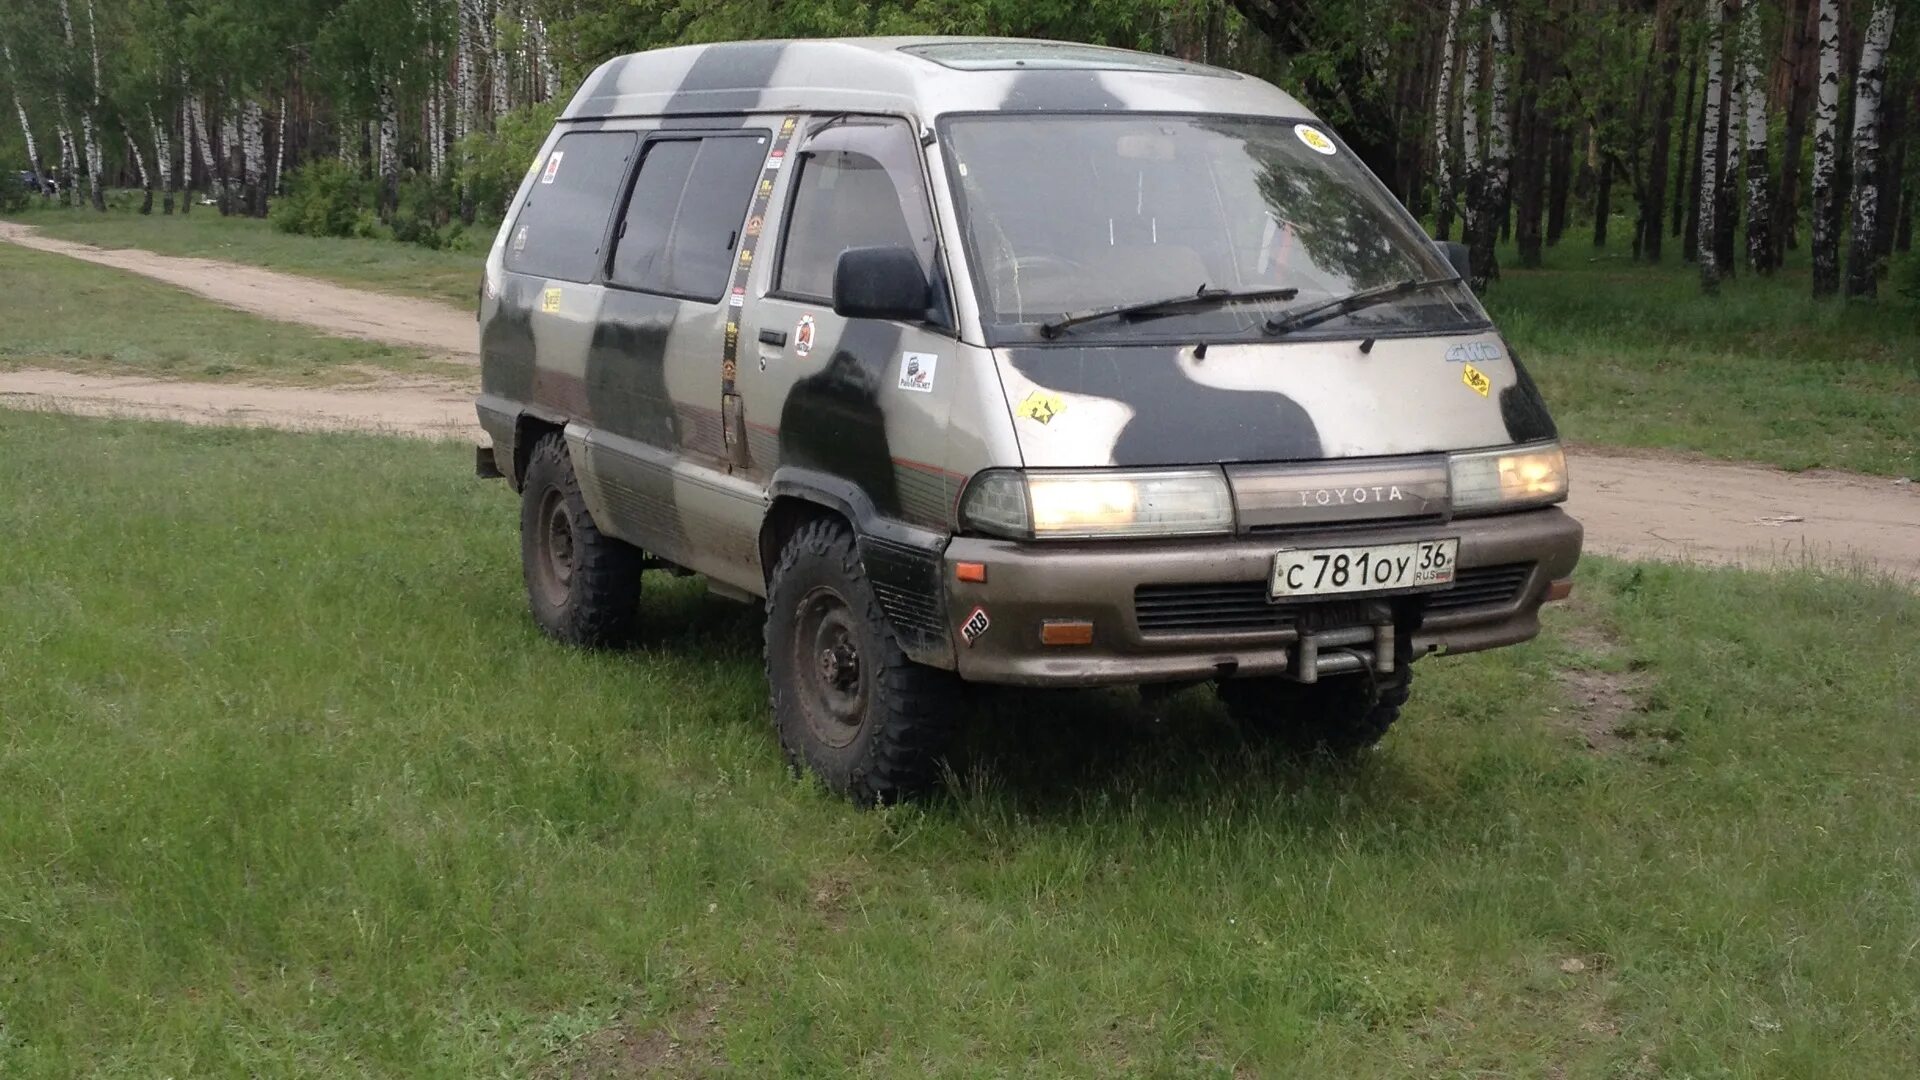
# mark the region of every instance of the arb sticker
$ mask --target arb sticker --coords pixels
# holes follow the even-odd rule
[[[1491,385],[1490,379],[1471,364],[1463,363],[1463,383],[1484,398],[1489,396]]]
[[[938,357],[935,353],[903,352],[901,356],[898,383],[899,389],[920,392],[931,392],[933,388]]]
[[[1017,415],[1036,421],[1043,425],[1049,424],[1051,420],[1065,410],[1065,404],[1058,394],[1036,389],[1020,401],[1016,408]]]
[[[561,308],[563,292],[561,288],[555,287],[545,289],[542,295],[542,311],[548,313],[558,312]]]
[[[796,356],[804,358],[809,355],[812,350],[815,339],[815,325],[813,316],[809,314],[803,314],[795,328],[794,339],[794,349]]]
[[[1332,155],[1336,153],[1336,146],[1328,136],[1311,125],[1303,123],[1295,125],[1294,131],[1299,140],[1309,148],[1322,155]]]
[[[990,620],[983,607],[976,606],[959,629],[963,639],[969,647],[987,632],[990,626]]]
[[[564,155],[562,151],[555,151],[550,156],[543,172],[541,180],[541,184],[550,184],[554,183]]]

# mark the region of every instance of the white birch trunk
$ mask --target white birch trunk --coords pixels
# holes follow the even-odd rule
[[[91,182],[94,172],[90,158],[94,143],[92,116],[90,109],[81,109],[81,141],[76,148],[70,145],[67,149],[68,154],[74,154],[77,148],[78,165],[77,174]],[[66,0],[59,0],[59,11],[66,50],[65,57],[72,57],[77,47],[75,40],[69,6]],[[65,114],[64,92],[60,94],[60,111]],[[70,164],[67,168],[69,175],[74,175],[76,171]],[[72,144],[70,131],[66,140]],[[65,67],[65,59],[60,66]],[[76,180],[74,187],[80,186]]]
[[[380,94],[380,117],[376,153],[376,162],[380,186],[379,211],[383,221],[390,217],[397,199],[399,165],[398,156],[399,127],[392,88],[383,85]]]
[[[1474,230],[1470,240],[1473,288],[1480,292],[1499,276],[1496,252],[1496,244],[1504,211],[1509,163],[1510,121],[1507,97],[1507,69],[1508,35],[1506,14],[1500,6],[1489,6],[1489,92],[1486,157],[1481,166],[1480,205],[1475,214]]]
[[[75,142],[71,129],[67,123],[64,94],[56,94],[60,120],[57,126],[57,132],[60,148],[60,163],[56,183],[57,193],[61,196],[63,204],[71,204],[77,165]]]
[[[1839,216],[1834,190],[1837,168],[1837,128],[1841,66],[1838,0],[1815,0],[1819,5],[1819,68],[1813,153],[1812,286],[1814,296],[1830,295],[1837,291],[1839,282],[1838,235]]]
[[[505,50],[501,48],[498,33],[498,0],[485,0],[486,25],[483,36],[488,60],[490,97],[489,126],[509,109],[510,58]]]
[[[559,73],[553,61],[550,43],[544,21],[537,17],[532,20],[533,41],[544,93],[543,100],[553,100],[560,94]],[[1449,42],[1451,41],[1452,23],[1450,14],[1448,26]],[[1456,8],[1459,0],[1452,0]],[[1450,44],[1447,53],[1451,54]]]
[[[245,213],[250,216],[265,216],[265,180],[264,171],[266,163],[264,136],[264,111],[255,99],[249,98],[244,105],[241,116],[243,157],[242,167]]]
[[[475,0],[458,0],[457,10],[456,59],[454,79],[456,99],[453,137],[456,142],[462,141],[472,129],[477,108],[476,82],[473,49],[473,24]]]
[[[218,167],[211,142],[211,132],[206,121],[204,108],[199,98],[195,96],[188,99],[189,123],[200,162],[207,178],[209,187],[214,187],[220,180]]]
[[[1770,231],[1772,213],[1769,183],[1767,94],[1761,66],[1764,8],[1757,0],[1747,0],[1742,49],[1747,90],[1745,105],[1745,168],[1746,172],[1748,261],[1754,272],[1765,273],[1772,271],[1773,250]]]
[[[163,203],[163,214],[172,214],[174,195],[171,143],[165,126],[158,122],[150,108],[146,117],[155,149],[156,167]]]
[[[288,110],[287,99],[283,96],[278,99],[277,117],[274,132],[275,143],[274,162],[269,184],[271,191],[276,197],[284,191],[284,174],[288,136]]]
[[[4,57],[17,115],[21,128],[30,166],[34,173],[39,190],[43,196],[47,193],[47,179],[45,166],[40,156],[28,114],[24,107],[17,72],[8,42],[0,41],[0,56]]]
[[[1440,224],[1441,239],[1445,239],[1450,230],[1454,194],[1450,159],[1451,97],[1456,26],[1461,0],[1450,0],[1446,17],[1437,82],[1434,97],[1433,143],[1436,201],[1436,217]]]
[[[140,209],[140,214],[151,214],[154,192],[151,177],[145,163],[143,154],[130,133],[125,138],[128,149],[133,160],[143,193],[142,203]]]
[[[1877,269],[1874,249],[1877,236],[1880,158],[1879,123],[1885,80],[1887,54],[1894,30],[1894,6],[1892,0],[1875,0],[1863,42],[1854,95],[1855,108],[1852,134],[1853,198],[1852,228],[1847,269],[1847,296],[1874,296],[1877,292]]]
[[[446,155],[445,136],[445,101],[444,88],[436,83],[429,97],[426,112],[426,124],[429,148],[429,173],[436,180],[444,176]]]
[[[1701,171],[1698,218],[1698,254],[1702,287],[1709,292],[1716,291],[1722,276],[1715,249],[1718,185],[1720,175],[1719,144],[1724,125],[1721,103],[1723,85],[1721,0],[1707,0],[1708,46],[1701,151]]]

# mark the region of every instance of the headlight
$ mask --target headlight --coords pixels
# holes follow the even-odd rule
[[[1566,499],[1568,484],[1564,453],[1558,443],[1540,446],[1487,451],[1452,455],[1449,463],[1453,509],[1457,513],[1513,508],[1558,502]]]
[[[1129,471],[1102,470],[1044,471],[990,470],[979,475],[968,487],[961,514],[968,525],[987,533],[1021,539],[1165,536],[1185,536],[1228,533],[1233,525],[1232,504],[1223,472],[1216,469]]]

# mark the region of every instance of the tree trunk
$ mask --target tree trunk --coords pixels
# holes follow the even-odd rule
[[[511,78],[508,52],[500,47],[498,20],[497,0],[482,0],[486,19],[481,38],[488,62],[489,96],[489,125],[508,110],[510,103],[508,93]]]
[[[1671,153],[1672,116],[1677,89],[1676,85],[1679,63],[1678,0],[1658,0],[1655,21],[1655,45],[1658,56],[1658,70],[1652,104],[1653,132],[1649,155],[1645,198],[1642,208],[1642,256],[1649,262],[1661,261],[1664,231],[1661,218],[1667,202],[1667,187]]]
[[[20,94],[20,83],[9,44],[0,40],[0,57],[4,58],[8,77],[30,167],[34,174],[37,188],[44,200],[49,194],[48,181],[45,165],[40,156],[29,117]]]
[[[1847,296],[1871,297],[1877,293],[1877,261],[1875,249],[1879,225],[1880,161],[1879,115],[1885,79],[1886,52],[1892,37],[1894,21],[1893,0],[1876,0],[1863,42],[1855,89],[1855,104],[1852,137],[1853,195],[1852,233],[1847,266]]]
[[[1694,218],[1685,211],[1696,203],[1690,197],[1697,182],[1698,149],[1697,136],[1703,122],[1694,108],[1699,71],[1699,54],[1693,51],[1688,62],[1685,103],[1680,117],[1681,133],[1678,160],[1681,170],[1680,180],[1673,185],[1671,204],[1671,236],[1682,237],[1689,232]],[[1695,256],[1692,239],[1683,241],[1683,259],[1691,262]]]
[[[1477,293],[1499,277],[1495,245],[1500,226],[1505,218],[1507,170],[1510,144],[1506,62],[1508,36],[1506,14],[1497,6],[1488,9],[1489,39],[1489,88],[1487,154],[1481,169],[1480,199],[1475,211],[1470,243],[1472,260],[1472,286]]]
[[[544,21],[536,17],[532,24],[535,50],[543,84],[544,100],[554,100],[560,93],[559,72],[553,61],[547,30]],[[1451,45],[1453,25],[1450,11],[1448,26],[1448,38],[1447,55],[1451,56]],[[1456,9],[1459,0],[1451,0]]]
[[[1840,74],[1840,44],[1838,0],[1815,0],[1819,5],[1819,69],[1813,159],[1812,270],[1812,292],[1817,297],[1832,295],[1838,290],[1839,281],[1837,200],[1834,188],[1837,170],[1836,151]]]
[[[288,115],[288,104],[286,96],[281,96],[278,101],[277,118],[274,130],[275,145],[274,162],[268,188],[274,196],[282,195],[284,188],[284,176],[289,138]]]
[[[1698,259],[1702,289],[1710,293],[1717,291],[1722,276],[1717,249],[1719,206],[1717,186],[1721,170],[1720,150],[1725,140],[1724,105],[1726,88],[1722,68],[1722,52],[1725,20],[1722,0],[1707,0],[1707,16],[1709,28],[1699,190]]]
[[[392,87],[383,85],[380,91],[380,116],[376,157],[379,181],[378,213],[383,222],[390,221],[398,200],[399,159],[398,150],[398,120]]]
[[[208,126],[203,105],[198,97],[189,97],[189,115],[197,152],[209,187],[217,192],[224,170],[219,167],[211,142],[211,132]],[[217,196],[218,200],[224,205],[224,196]]]
[[[1595,197],[1595,217],[1593,231],[1593,246],[1598,249],[1606,247],[1608,239],[1608,229],[1611,213],[1611,188],[1613,184],[1614,164],[1612,156],[1602,154],[1598,170]]]
[[[1746,76],[1745,113],[1745,147],[1743,159],[1746,178],[1746,236],[1749,267],[1756,273],[1765,274],[1772,272],[1774,246],[1770,231],[1772,216],[1769,198],[1768,127],[1765,85],[1762,80],[1760,64],[1763,10],[1758,0],[1747,0],[1743,29],[1743,51]]]
[[[162,194],[163,215],[172,215],[174,208],[173,168],[171,146],[165,126],[160,125],[149,108],[147,118],[155,149],[158,184]]]
[[[1737,233],[1742,201],[1740,195],[1744,144],[1741,132],[1744,114],[1745,88],[1744,69],[1739,65],[1740,0],[1725,0],[1722,7],[1723,20],[1721,27],[1723,91],[1719,153],[1721,172],[1718,182],[1714,240],[1717,268],[1723,280],[1734,276],[1737,265]]]
[[[243,181],[242,202],[245,215],[252,217],[264,217],[266,212],[264,123],[263,110],[255,98],[249,97],[241,110],[241,134],[242,156],[241,169]]]
[[[1520,265],[1537,269],[1542,263],[1542,218],[1551,134],[1546,110],[1542,104],[1551,68],[1542,38],[1543,28],[1537,25],[1529,29],[1522,70],[1523,86],[1517,114],[1521,123],[1520,148],[1514,173],[1515,234]]]
[[[1882,140],[1883,152],[1890,141],[1892,148],[1879,179],[1879,227],[1875,236],[1874,253],[1878,262],[1884,267],[1894,251],[1894,234],[1898,227],[1905,183],[1908,148],[1913,136],[1905,133],[1909,118],[1908,95],[1883,96]]]
[[[130,135],[125,139],[136,168],[143,192],[143,200],[138,212],[143,215],[150,215],[153,209],[154,197],[154,186],[140,149]]]
[[[1449,239],[1454,213],[1454,194],[1449,141],[1451,126],[1451,98],[1454,68],[1455,36],[1461,0],[1449,0],[1433,99],[1432,149],[1435,175],[1435,238],[1442,240]]]
[[[1782,264],[1784,251],[1798,246],[1798,212],[1801,201],[1801,160],[1816,79],[1817,51],[1813,46],[1817,36],[1818,4],[1808,0],[1795,0],[1795,5],[1787,14],[1785,54],[1788,71],[1786,126],[1780,179],[1773,205],[1771,262],[1776,268]]]

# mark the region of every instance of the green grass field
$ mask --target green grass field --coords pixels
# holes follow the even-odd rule
[[[1712,299],[1700,295],[1695,268],[1672,257],[1656,268],[1633,263],[1622,248],[1596,253],[1584,236],[1570,235],[1539,271],[1517,271],[1511,247],[1500,252],[1506,275],[1487,298],[1490,310],[1545,390],[1564,434],[1573,441],[1600,446],[1649,447],[1800,469],[1823,466],[1896,476],[1920,474],[1920,305],[1887,287],[1878,303],[1814,302],[1809,295],[1803,251],[1773,280],[1741,275]],[[204,206],[185,218],[36,207],[18,217],[59,237],[98,244],[222,258],[470,306],[482,257],[381,241],[321,239],[281,234],[265,222],[220,216]]]
[[[1358,769],[1291,765],[1241,741],[1202,689],[1148,709],[1131,694],[997,695],[981,701],[954,792],[927,805],[862,813],[785,774],[766,714],[753,612],[650,576],[645,644],[621,655],[573,653],[537,637],[522,609],[511,493],[473,478],[459,446],[0,414],[0,719],[0,1075],[577,1075],[687,1073],[1158,1075],[1895,1076],[1920,1059],[1920,727],[1920,597],[1868,580],[1589,562],[1543,641],[1501,653],[1424,662],[1404,724]],[[1589,696],[1627,706],[1606,722],[1582,712]]]
[[[0,242],[0,318],[0,368],[34,367],[192,379],[241,379],[293,383],[359,382],[383,371],[456,373],[470,378],[472,368],[438,360],[418,350],[331,335],[242,313],[133,273]]]

